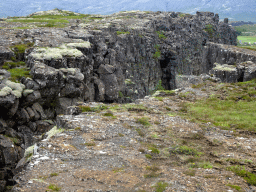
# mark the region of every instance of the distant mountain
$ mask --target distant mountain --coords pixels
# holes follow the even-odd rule
[[[99,1],[91,0],[57,0],[59,1],[51,0],[9,0],[0,2],[0,17],[15,16],[25,16],[34,12],[50,10],[56,8],[82,13],[89,14],[110,14],[121,11],[132,10],[159,11],[171,11],[189,13],[193,14],[197,11],[210,11],[215,13],[219,13],[221,19],[228,17],[231,20],[236,20],[251,21],[256,22],[256,0],[221,0],[177,0],[131,0],[97,0]]]

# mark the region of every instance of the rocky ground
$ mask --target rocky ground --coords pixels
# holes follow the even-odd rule
[[[13,187],[13,191],[147,191],[249,191],[256,191],[255,187],[250,185],[241,177],[226,169],[232,165],[242,165],[252,173],[256,168],[255,161],[256,154],[255,149],[256,141],[254,132],[224,130],[214,126],[210,123],[194,123],[178,115],[182,109],[182,103],[186,101],[193,102],[197,99],[207,97],[215,92],[216,83],[207,81],[207,91],[203,91],[199,88],[192,88],[180,89],[175,92],[158,93],[158,97],[148,96],[129,104],[121,104],[85,103],[82,108],[84,112],[78,115],[58,115],[58,133],[51,137],[51,132],[43,136],[45,139],[37,143],[30,161],[25,169],[15,177],[17,184]],[[195,92],[190,96],[183,98],[182,94],[188,92]]]

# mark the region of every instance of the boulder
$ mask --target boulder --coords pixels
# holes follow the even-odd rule
[[[75,105],[78,102],[83,102],[83,99],[81,98],[68,98],[62,97],[64,98],[58,98],[56,108],[56,114],[58,115],[63,114],[67,114],[68,112],[68,107]]]
[[[238,66],[238,68],[242,69],[243,71],[244,77],[243,75],[243,79],[242,77],[243,81],[248,81],[253,79],[256,78],[256,64],[254,62],[250,61],[245,61],[247,62],[240,63]]]
[[[43,120],[46,119],[46,116],[42,107],[39,103],[34,103],[32,106],[32,110],[33,108],[34,112],[36,112],[41,116],[39,117]],[[37,118],[36,115],[35,113],[35,118]]]
[[[45,133],[50,130],[50,129],[54,127],[54,125],[53,121],[49,120],[39,120],[41,121],[36,121],[37,130],[37,134],[41,134]]]

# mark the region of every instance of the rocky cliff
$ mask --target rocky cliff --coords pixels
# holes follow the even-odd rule
[[[206,12],[199,12],[195,15],[170,12],[147,12],[133,11],[131,12],[122,12],[107,16],[96,16],[90,23],[85,23],[80,20],[69,20],[69,26],[62,28],[44,28],[32,27],[28,29],[17,29],[21,24],[15,24],[4,21],[0,22],[0,65],[9,67],[8,71],[1,69],[0,100],[1,115],[0,128],[1,137],[0,144],[1,154],[0,163],[4,166],[1,170],[2,188],[12,182],[11,176],[18,171],[14,169],[17,163],[24,155],[24,150],[42,138],[40,135],[51,129],[55,123],[55,116],[65,114],[69,111],[69,107],[83,102],[98,101],[109,103],[116,102],[130,102],[136,99],[141,98],[153,92],[161,85],[166,89],[176,89],[176,75],[198,75],[209,72],[214,66],[215,61],[221,64],[233,64],[249,60],[255,62],[254,53],[250,52],[243,54],[233,51],[229,51],[225,46],[236,45],[236,34],[233,28],[228,24],[228,19],[221,23],[217,14]],[[10,81],[13,67],[10,59],[26,63],[30,76],[19,77],[19,82]],[[25,68],[19,66],[20,70]]]

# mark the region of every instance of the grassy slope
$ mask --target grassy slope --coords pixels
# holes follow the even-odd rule
[[[234,128],[247,130],[252,131],[256,131],[256,79],[246,82],[235,83],[231,84],[222,84],[217,87],[217,91],[207,99],[202,99],[195,101],[197,102],[189,103],[183,106],[183,115],[195,121],[204,122],[210,122],[217,126],[227,129]]]

